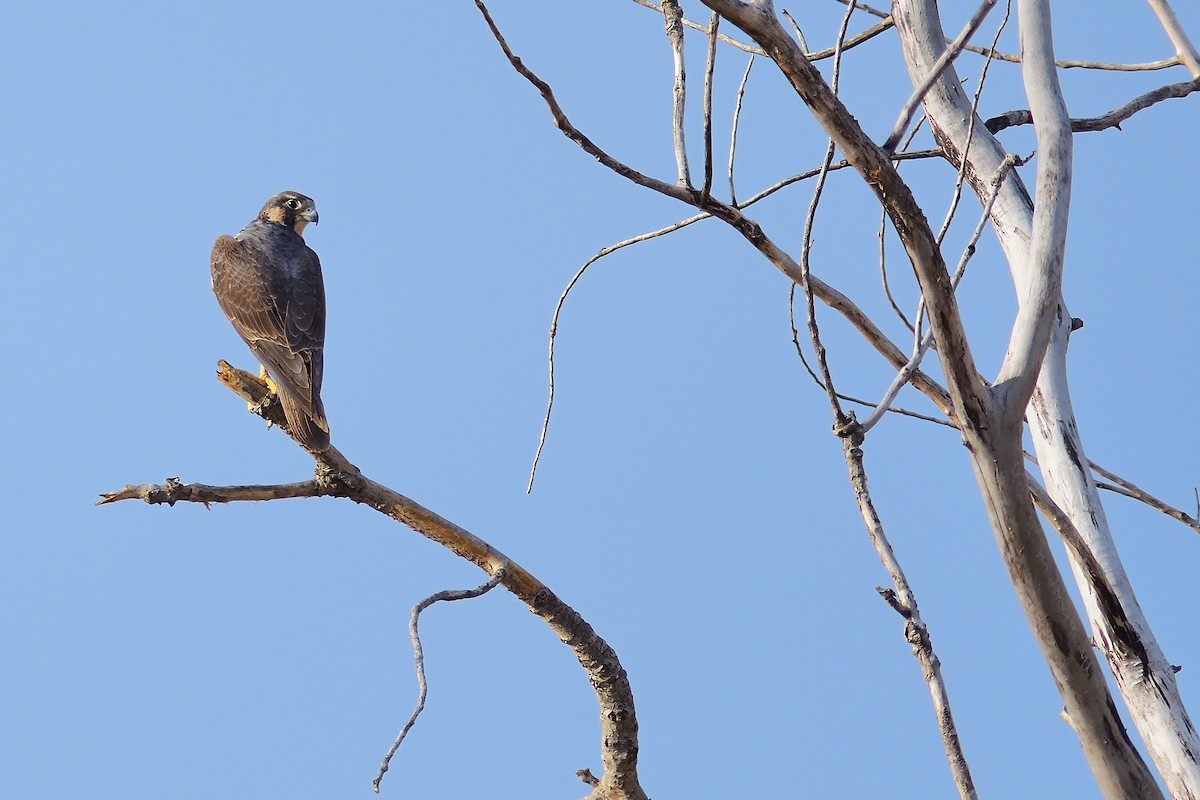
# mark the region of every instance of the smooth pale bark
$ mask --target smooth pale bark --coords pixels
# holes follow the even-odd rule
[[[982,382],[976,372],[944,261],[923,212],[883,151],[869,139],[776,19],[771,2],[744,3],[726,0],[703,0],[753,38],[773,60],[833,140],[876,193],[892,221],[910,259],[928,307],[955,414],[960,425],[990,521],[1018,598],[1062,696],[1091,768],[1106,797],[1149,798],[1161,795],[1151,775],[1124,731],[1088,637],[1058,571],[1028,493],[1021,449],[1022,414],[1033,388],[1033,374],[1015,376],[1010,385],[996,392]],[[1036,365],[1043,357],[1049,334],[1038,333],[1018,343],[1019,360]],[[1045,303],[1039,302],[1033,319],[1045,318]]]
[[[1105,655],[1134,722],[1172,797],[1196,798],[1200,780],[1197,736],[1179,692],[1174,670],[1155,639],[1120,560],[1074,418],[1068,386],[1066,357],[1071,320],[1064,307],[1050,344],[1029,409],[1030,430],[1045,489],[1069,517],[1102,568],[1114,598],[1091,583],[1087,571],[1073,557],[1069,559],[1098,645]]]
[[[1177,689],[1173,668],[1162,653],[1141,610],[1119,559],[1079,436],[1066,383],[1066,354],[1071,318],[1060,297],[1052,336],[1030,406],[1030,429],[1046,490],[1072,521],[1101,566],[1121,608],[1114,626],[1114,608],[1103,608],[1085,571],[1073,557],[1071,562],[1097,642],[1102,647],[1133,720],[1170,793],[1176,798],[1200,797],[1200,744]],[[1000,192],[991,214],[992,224],[1013,271],[1018,297],[1029,293],[1029,246],[1033,224],[1033,203],[1018,177],[1012,174]],[[935,3],[930,0],[897,0],[894,11],[910,75],[916,82],[946,47]],[[926,97],[925,108],[936,138],[956,160],[965,151],[971,103],[962,90],[958,75],[951,69]],[[988,181],[1004,159],[1004,149],[976,118],[966,174],[975,194],[984,199],[991,190]]]

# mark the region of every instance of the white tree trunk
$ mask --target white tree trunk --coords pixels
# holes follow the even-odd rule
[[[1118,556],[1078,432],[1067,387],[1065,358],[1072,319],[1060,297],[1052,336],[1029,408],[1031,432],[1046,490],[1069,517],[1102,568],[1106,582],[1115,597],[1101,599],[1085,568],[1072,556],[1072,566],[1098,646],[1103,649],[1131,715],[1170,793],[1176,798],[1200,797],[1200,743],[1179,695],[1172,667],[1163,655],[1142,612]],[[1038,278],[1031,273],[1031,243],[1033,239],[1033,203],[1015,175],[1006,182],[994,206],[991,221],[1011,267],[1018,298],[1028,298]],[[893,8],[913,84],[922,78],[946,46],[934,0],[897,0]],[[965,149],[971,106],[951,69],[925,98],[925,108],[938,141],[960,157]],[[983,199],[990,191],[988,181],[1000,166],[1005,151],[977,118],[969,150],[967,175],[974,190]]]

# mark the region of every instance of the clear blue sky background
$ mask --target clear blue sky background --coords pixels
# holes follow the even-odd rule
[[[558,403],[534,494],[522,492],[545,403],[546,337],[552,306],[572,272],[599,247],[686,216],[688,210],[610,175],[556,132],[537,94],[506,65],[472,3],[405,4],[7,4],[2,19],[4,355],[8,446],[0,559],[0,794],[12,798],[360,798],[416,695],[405,623],[411,603],[438,589],[475,585],[481,573],[382,516],[340,500],[306,500],[218,507],[91,506],[99,492],[171,476],[214,484],[304,480],[312,462],[212,378],[217,358],[255,367],[210,294],[207,253],[216,235],[241,229],[271,194],[288,187],[316,197],[322,221],[307,237],[324,262],[330,309],[325,397],[336,445],[369,474],[468,527],[523,563],[583,614],[622,656],[639,702],[642,782],[653,797],[952,797],[927,695],[896,616],[874,592],[886,580],[857,517],[826,401],[800,368],[789,337],[786,281],[730,231],[711,221],[597,263],[567,301],[559,332]],[[1071,342],[1074,394],[1089,456],[1179,506],[1193,507],[1198,464],[1195,200],[1200,99],[1164,102],[1114,131],[1079,136],[1066,287],[1070,310],[1087,323]],[[1096,790],[1009,588],[956,434],[897,416],[871,434],[866,453],[877,502],[930,625],[982,797],[1095,797]],[[581,670],[551,632],[511,597],[498,591],[478,601],[431,608],[423,623],[431,686],[428,708],[383,784],[388,797],[552,798],[582,795],[575,769],[599,770],[597,707]],[[497,3],[492,10],[516,51],[548,80],[577,124],[618,158],[671,180],[670,60],[660,18],[630,3]],[[1106,494],[1120,550],[1194,714],[1200,713],[1196,535],[1153,511]],[[746,97],[738,172],[742,196],[819,161],[826,140],[769,65],[757,64]],[[878,207],[855,175],[833,177],[819,220],[813,268],[901,333],[879,296],[875,250]],[[1055,2],[1060,57],[1142,62],[1170,55],[1170,44],[1145,4],[1096,5]],[[909,89],[892,33],[848,56],[843,95],[866,129],[882,141]],[[981,365],[997,364],[1014,304],[1005,264],[985,242],[961,291]],[[1073,115],[1097,115],[1159,84],[1187,79],[1178,68],[1153,74],[1064,73]],[[849,327],[823,312],[834,371],[844,391],[877,397],[891,374]],[[777,242],[795,250],[810,189],[802,183],[754,212]],[[744,53],[721,50],[716,94],[718,151],[723,154]],[[935,161],[905,166],[935,222],[948,205],[951,168]],[[832,43],[842,8],[831,1],[793,8],[814,48]],[[1015,65],[995,64],[984,116],[1025,105]],[[690,32],[692,145],[697,145],[702,38]],[[916,304],[909,270],[892,247],[893,280],[907,307]],[[969,197],[947,252],[957,254],[979,210]],[[1200,38],[1200,10],[1177,2],[1182,22]],[[1033,149],[1028,129],[1002,134],[1015,152]],[[959,67],[973,89],[982,59],[966,54]]]

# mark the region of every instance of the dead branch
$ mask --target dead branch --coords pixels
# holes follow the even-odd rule
[[[594,689],[600,708],[602,777],[588,800],[647,800],[637,774],[638,728],[631,685],[616,653],[581,616],[527,570],[482,539],[413,500],[365,476],[333,447],[314,456],[316,463],[314,481],[273,487],[227,487],[179,483],[178,478],[161,485],[130,486],[102,495],[98,505],[128,499],[141,499],[150,504],[184,501],[214,503],[293,497],[340,497],[373,508],[481,568],[489,577],[504,571],[499,582],[543,620],[575,654]],[[271,391],[258,376],[221,363],[221,381],[253,406],[252,410],[272,422],[272,404],[264,403]]]
[[[872,39],[892,27],[894,27],[890,17],[847,39],[842,50],[848,50]],[[748,53],[761,56],[766,54],[759,48],[732,38],[724,34],[718,34],[718,39],[727,44]],[[823,60],[834,56],[834,46],[807,53],[808,58],[813,61]],[[662,13],[662,5],[651,0],[632,0],[639,6]],[[707,33],[709,27],[683,17],[683,25],[698,31]],[[800,34],[802,46],[807,52],[807,44]],[[785,9],[782,13],[790,19],[789,13]],[[857,7],[864,8],[860,2]]]
[[[826,349],[821,339],[816,315],[812,285],[810,263],[812,236],[816,213],[835,150],[835,141],[830,138],[805,216],[800,257],[801,279],[800,284],[804,293],[806,316],[806,323],[820,374],[820,383],[824,386],[833,411],[836,426],[843,426],[851,420],[843,412],[828,364]],[[855,4],[851,3],[847,7],[837,35],[831,80],[831,91],[836,94],[839,86],[841,57],[841,48]],[[794,293],[795,283],[789,289],[789,294]]]
[[[417,702],[414,709],[385,755],[373,783],[374,792],[378,794],[381,782],[390,765],[392,759],[424,708],[427,697],[428,689],[423,650],[419,635],[419,618],[421,613],[433,603],[443,601],[453,601],[476,598],[488,592],[503,580],[505,569],[500,567],[485,583],[473,588],[464,590],[442,590],[427,597],[415,604],[410,613],[409,633],[414,655],[419,692]]]
[[[930,70],[929,74],[920,82],[903,106],[891,133],[882,146],[884,151],[893,152],[903,136],[917,109],[926,94],[945,70],[961,52],[998,0],[983,0],[958,36],[953,40]],[[849,7],[853,8],[855,4],[850,2]]]
[[[844,455],[859,508],[873,545],[893,584],[893,588],[879,592],[905,620],[905,637],[919,663],[931,696],[935,715],[950,769],[960,796],[964,800],[973,800],[977,795],[952,713],[947,687],[941,671],[941,663],[934,650],[928,629],[921,617],[915,595],[889,541],[869,491],[862,448],[862,434],[853,425],[843,429],[842,438]]]
[[[1056,59],[1054,63],[1057,67],[1066,69],[1077,68],[1106,71],[1154,71],[1176,66],[1182,63],[1177,56],[1150,62],[1136,63],[1123,63],[1080,60],[1070,60]],[[1022,63],[1019,55],[1003,53],[995,50],[995,44],[990,48],[984,48],[968,44],[964,50],[998,60],[1014,63]],[[890,13],[856,1],[857,7],[891,24],[892,18]],[[838,2],[845,4],[851,0],[838,0]],[[953,40],[946,39],[947,44]],[[639,3],[643,0],[634,0]]]
[[[662,4],[666,33],[671,47],[674,67],[672,128],[675,159],[678,173],[677,184],[681,187],[690,187],[691,183],[684,132],[685,126],[686,78],[684,52],[682,11],[677,0],[665,0]]]
[[[755,59],[753,54],[748,61],[736,94],[731,130],[728,163],[729,201],[732,206],[738,207],[737,195],[735,186],[734,173],[735,158],[740,117],[745,91]]]
[[[1094,462],[1089,460],[1088,464],[1095,472],[1113,482],[1113,484],[1097,483],[1098,487],[1107,489],[1143,503],[1186,525],[1200,534],[1200,518],[1188,514],[1166,503],[1118,475],[1103,468]]]
[[[1111,128],[1121,129],[1121,124],[1138,112],[1143,110],[1166,99],[1185,97],[1200,89],[1200,78],[1189,81],[1166,85],[1135,98],[1101,116],[1071,120],[1071,131],[1076,132],[1088,132],[1101,131]],[[986,120],[985,126],[993,134],[1010,127],[1032,124],[1034,120],[1032,111],[1023,109],[1009,111]]]
[[[1050,494],[1086,538],[1093,553],[1101,560],[1111,585],[1119,591],[1123,604],[1151,658],[1149,669],[1164,673],[1153,681],[1145,681],[1146,662],[1109,658],[1118,686],[1167,787],[1175,797],[1195,795],[1197,738],[1165,662],[1125,577],[1094,486],[1083,472],[1076,424],[1065,382],[1066,333],[1073,322],[1060,297],[1050,345],[1039,374],[1033,406],[1042,409],[1036,425],[1031,416],[1029,428],[1035,443],[1051,462],[1040,467]],[[1027,297],[1031,288],[1028,272],[1034,203],[1018,178],[1009,181],[992,214],[993,230],[1009,262],[1019,297]],[[1097,729],[1091,742],[1084,740],[1084,749],[1106,794],[1136,797],[1160,795],[1137,752]],[[934,0],[896,0],[897,18],[911,78],[918,80],[942,52],[944,37]],[[927,96],[926,109],[939,141],[952,161],[960,158],[966,142],[968,108],[956,75],[947,74],[943,83]],[[997,168],[1007,154],[999,142],[979,125],[972,139],[970,184],[981,199],[990,191],[982,177]],[[1105,625],[1102,608],[1085,572],[1072,556],[1072,566],[1094,631]],[[1069,710],[1074,728],[1083,734],[1078,715]],[[1036,41],[1024,36],[1025,48],[1037,47]],[[1121,772],[1113,773],[1116,758],[1122,762]],[[1137,775],[1138,785],[1122,784]],[[1035,629],[1039,620],[1030,618]]]
[[[802,242],[801,271],[809,336],[817,360],[820,377],[804,362],[806,367],[817,382],[824,385],[834,418],[834,432],[841,440],[850,480],[872,544],[893,581],[894,606],[906,619],[905,633],[922,668],[922,674],[930,692],[939,729],[955,783],[963,800],[973,800],[977,796],[953,718],[939,660],[934,652],[928,631],[920,616],[915,596],[888,540],[868,489],[862,447],[864,432],[852,415],[844,412],[834,385],[816,318],[810,270],[810,257],[814,222],[835,144],[831,137],[805,218]],[[855,5],[849,3],[837,36],[830,91],[837,94],[841,56],[840,47]],[[803,351],[799,344],[792,312],[795,285],[789,286],[789,315],[797,351],[803,361]],[[881,416],[887,408],[875,412]]]
[[[703,136],[705,153],[704,168],[704,178],[701,194],[703,199],[711,194],[714,170],[712,128],[712,100],[713,82],[717,49],[717,36],[720,17],[714,12],[711,16],[703,88]]]
[[[1147,0],[1176,49],[1177,58],[1188,68],[1194,78],[1200,78],[1200,54],[1187,35],[1180,24],[1167,0]]]

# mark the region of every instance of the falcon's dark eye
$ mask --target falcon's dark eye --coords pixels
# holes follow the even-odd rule
[[[285,201],[285,205],[290,209],[294,210],[298,210],[300,208],[301,204],[299,200],[294,198],[291,198]]]

